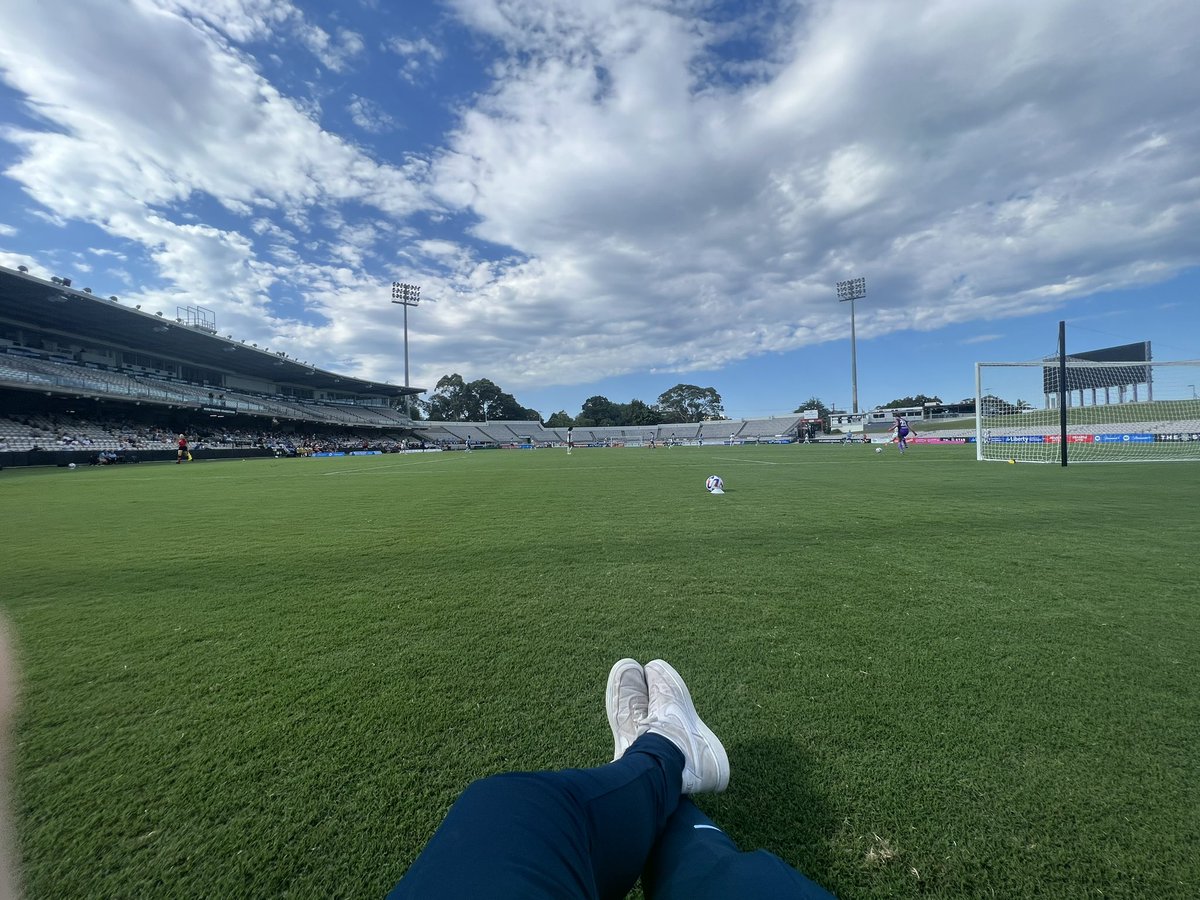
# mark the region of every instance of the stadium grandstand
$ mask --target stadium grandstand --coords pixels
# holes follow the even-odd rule
[[[0,452],[6,465],[63,464],[80,453],[118,452],[138,454],[139,459],[167,458],[177,432],[187,433],[220,455],[246,455],[249,451],[272,452],[279,446],[361,446],[364,442],[391,445],[418,439],[404,407],[421,390],[373,382],[325,370],[282,353],[216,333],[215,319],[203,308],[180,308],[172,318],[72,287],[69,278],[40,279],[22,271],[0,267]]]
[[[564,446],[567,440],[566,428],[546,428],[538,421],[444,422],[414,421],[405,410],[421,389],[373,382],[325,370],[286,354],[217,333],[215,319],[205,308],[181,307],[170,317],[72,287],[69,278],[44,279],[0,266],[0,466],[174,459],[177,434],[183,433],[208,457],[436,449]],[[575,445],[605,447],[790,442],[799,436],[803,421],[797,416],[641,426],[574,428]]]
[[[701,423],[682,423],[634,426],[577,426],[572,430],[575,446],[615,447],[688,446],[709,443],[791,443],[799,436],[803,421],[800,416],[789,416],[731,420],[712,420]],[[520,447],[564,446],[567,440],[567,429],[563,427],[547,428],[535,421],[495,421],[484,423],[449,422],[414,422],[414,428],[428,442],[455,448],[466,446],[468,439],[473,447]]]

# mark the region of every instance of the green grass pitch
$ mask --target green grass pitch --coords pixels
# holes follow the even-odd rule
[[[1195,897],[1200,880],[1200,566],[1200,470],[1188,465],[1014,466],[975,463],[971,448],[914,447],[906,457],[862,447],[793,446],[453,453],[365,458],[212,462],[0,473],[5,529],[1,592],[23,675],[15,735],[14,803],[29,897],[380,897],[394,884],[470,780],[498,771],[604,764],[612,747],[603,709],[604,676],[618,657],[667,658],[687,678],[700,711],[730,751],[731,789],[700,803],[744,848],[766,847],[844,897]],[[708,496],[702,482],[714,472],[726,479],[726,495]]]

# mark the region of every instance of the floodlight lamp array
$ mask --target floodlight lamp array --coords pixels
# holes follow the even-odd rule
[[[408,306],[417,306],[420,300],[420,286],[418,285],[396,282],[392,282],[392,302]]]
[[[864,276],[856,278],[837,282],[836,287],[839,301],[849,301],[863,298],[866,294],[866,281]]]

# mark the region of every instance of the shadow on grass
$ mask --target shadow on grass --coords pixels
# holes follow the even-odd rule
[[[812,770],[811,760],[797,743],[783,738],[767,738],[748,743],[726,743],[731,766],[730,788],[722,795],[703,795],[697,798],[698,805],[746,851],[766,849],[820,884],[829,885],[833,864],[830,842],[840,820],[826,806],[823,798],[810,787]]]

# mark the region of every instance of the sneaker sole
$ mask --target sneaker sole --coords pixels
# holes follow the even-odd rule
[[[718,783],[713,792],[723,792],[729,783],[730,769],[727,754],[720,740],[698,715],[686,684],[677,671],[668,663],[662,660],[654,660],[646,664],[645,668],[654,667],[658,674],[673,682],[678,693],[684,698],[689,709],[698,725],[698,732],[717,759],[718,767]]]

